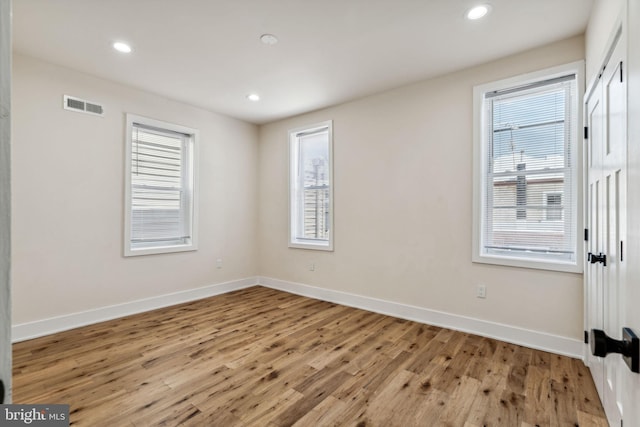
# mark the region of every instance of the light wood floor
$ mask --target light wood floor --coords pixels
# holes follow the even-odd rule
[[[70,403],[72,425],[95,426],[291,426],[516,426],[606,426],[603,411],[587,368],[581,361],[481,337],[425,325],[259,287],[255,287],[203,300],[111,321],[21,343],[14,345],[14,403]]]

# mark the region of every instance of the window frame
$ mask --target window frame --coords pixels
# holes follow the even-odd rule
[[[334,200],[333,196],[334,192],[333,167],[333,120],[326,121],[306,126],[294,128],[288,131],[289,151],[289,212],[288,219],[289,225],[288,247],[291,248],[330,251],[334,251]],[[299,164],[299,155],[300,135],[323,131],[322,130],[327,128],[328,142],[328,158],[329,164],[327,172],[329,182],[328,186],[329,194],[329,207],[328,218],[329,228],[328,233],[329,237],[327,241],[322,240],[302,239],[296,237],[296,231],[300,225],[301,221],[298,210],[299,203],[296,200],[298,189],[300,185],[297,172]]]
[[[198,249],[198,170],[199,148],[199,131],[192,128],[129,113],[126,113],[125,142],[124,223],[124,257],[194,251]],[[187,243],[171,244],[162,244],[154,243],[144,247],[133,247],[131,243],[132,228],[132,169],[133,147],[133,131],[137,125],[161,131],[183,134],[187,145],[186,156],[181,167],[181,173],[190,193],[183,202],[183,209],[187,211],[185,217],[189,222],[187,226],[191,231],[191,236]],[[184,162],[188,162],[187,169],[183,166]]]
[[[583,246],[581,242],[583,222],[582,185],[583,176],[582,171],[582,101],[584,94],[584,62],[582,60],[475,86],[473,90],[473,176],[472,262],[517,267],[577,273],[583,273]],[[513,89],[575,73],[576,88],[575,99],[572,100],[573,115],[571,148],[570,152],[572,165],[571,187],[572,195],[575,199],[575,207],[574,211],[575,261],[568,261],[547,259],[543,260],[523,257],[483,253],[483,230],[487,220],[485,216],[485,196],[487,189],[487,155],[488,145],[485,140],[486,133],[484,103],[485,93]]]

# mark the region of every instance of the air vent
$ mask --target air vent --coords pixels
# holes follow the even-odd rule
[[[104,116],[104,110],[102,105],[88,101],[66,95],[64,95],[64,99],[63,108],[67,110],[101,116]]]

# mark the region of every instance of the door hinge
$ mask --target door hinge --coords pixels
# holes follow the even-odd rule
[[[588,131],[588,127],[586,125],[584,128],[584,139],[588,139],[588,135],[589,135]]]
[[[620,61],[620,81],[622,84],[623,80],[623,63],[624,62]]]
[[[589,343],[589,335],[588,331],[584,331],[584,343],[587,344]]]
[[[588,229],[584,229],[584,241],[589,241],[589,231]]]
[[[623,249],[623,241],[620,241],[620,261],[622,262],[624,260]]]

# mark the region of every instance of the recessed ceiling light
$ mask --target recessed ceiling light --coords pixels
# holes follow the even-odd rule
[[[278,41],[277,37],[271,34],[264,34],[260,36],[260,39],[263,44],[270,45],[275,45]]]
[[[113,44],[113,48],[120,52],[125,53],[130,53],[132,50],[131,46],[126,43],[122,42],[114,42]]]
[[[470,9],[466,14],[467,19],[472,20],[476,20],[481,18],[488,14],[490,7],[489,5],[479,5]]]
[[[260,96],[257,94],[253,93],[248,95],[247,94],[247,99],[249,99],[251,101],[256,102],[260,100]]]

